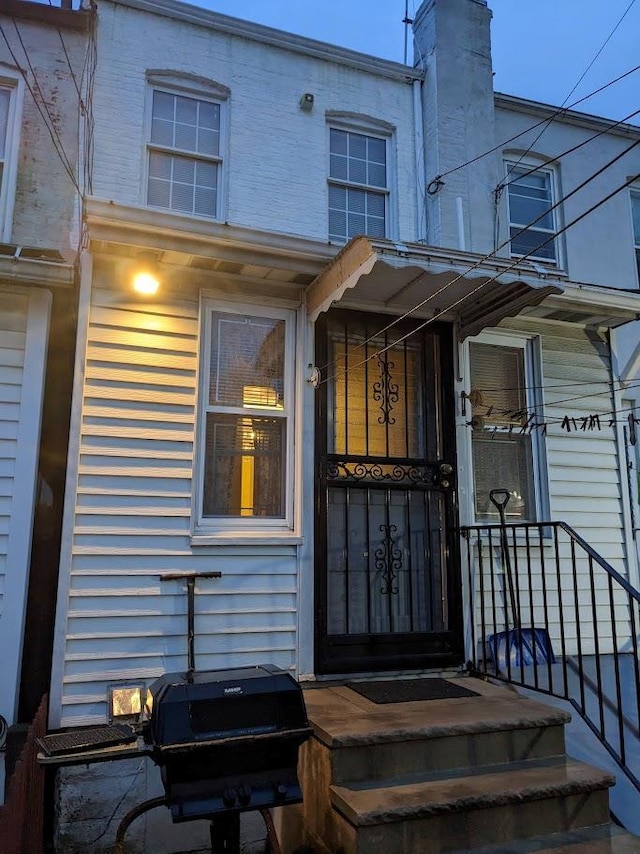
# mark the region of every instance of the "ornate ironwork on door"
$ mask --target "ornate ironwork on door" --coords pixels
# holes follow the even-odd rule
[[[384,595],[398,594],[399,588],[393,585],[393,581],[397,578],[397,574],[402,568],[402,559],[403,555],[402,550],[397,547],[397,541],[392,535],[397,532],[397,525],[380,525],[380,531],[384,533],[384,537],[381,544],[375,553],[375,568],[382,573],[384,584],[380,592]]]
[[[451,400],[452,366],[440,338],[451,342],[446,330],[422,332],[404,339],[405,327],[375,335],[375,329],[388,325],[379,319],[346,312],[335,312],[318,325],[318,364],[328,365],[328,382],[319,389],[317,426],[318,506],[316,552],[319,670],[377,669],[419,662],[426,665],[429,656],[453,654],[457,592],[451,571],[452,541],[450,534],[454,492]]]

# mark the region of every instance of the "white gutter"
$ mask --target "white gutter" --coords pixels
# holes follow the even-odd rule
[[[428,233],[426,189],[426,179],[423,122],[422,95],[421,88],[422,84],[421,80],[414,80],[412,84],[414,125],[415,137],[415,161],[417,196],[417,203],[416,242],[421,243],[426,243]]]

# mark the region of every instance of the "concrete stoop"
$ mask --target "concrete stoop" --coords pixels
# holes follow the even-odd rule
[[[305,803],[281,810],[277,820],[283,854],[299,852],[318,854],[520,854],[531,852],[563,854],[640,854],[640,840],[610,825],[608,790],[614,781],[610,775],[565,755],[564,726],[570,718],[566,713],[483,681],[465,678],[464,685],[482,695],[477,697],[377,705],[346,687],[309,688],[304,694],[314,735],[301,749],[299,768]]]

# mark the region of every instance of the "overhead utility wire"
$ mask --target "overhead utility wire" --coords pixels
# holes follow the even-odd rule
[[[338,376],[347,374],[386,352],[398,344],[403,342],[477,293],[489,284],[496,281],[502,275],[515,267],[520,263],[536,253],[543,247],[583,219],[640,178],[640,172],[629,178],[619,186],[570,222],[563,226],[537,246],[532,249],[525,255],[518,258],[506,268],[491,278],[481,283],[470,291],[420,324],[414,329],[372,354],[362,361],[319,382],[318,385],[326,383]],[[640,144],[639,139],[634,145]],[[444,286],[442,290],[449,286]]]
[[[70,170],[72,170],[71,164],[66,155],[62,141],[56,129],[53,117],[48,109],[47,102],[41,87],[35,70],[33,66],[16,20],[12,18],[13,25],[27,62],[28,66],[33,78],[34,84],[40,96],[42,106],[46,112],[50,122],[52,129],[55,133]]]
[[[640,108],[621,119],[609,125],[600,131],[568,149],[555,156],[542,161],[515,178],[501,182],[496,189],[500,191],[507,187],[516,181],[520,181],[543,168],[572,153],[601,136],[607,133],[619,125],[627,122],[640,113]],[[508,171],[512,172],[514,167],[520,164],[520,160]]]
[[[545,210],[536,218],[500,244],[493,250],[481,258],[450,281],[443,285],[423,300],[415,305],[398,318],[394,318],[391,322],[358,345],[356,349],[361,349],[380,335],[386,332],[409,317],[466,276],[490,260],[498,258],[497,253],[511,243],[513,239],[518,237],[563,204],[569,199],[640,144],[640,137],[593,173],[580,184]],[[513,263],[498,274],[498,276],[506,272],[547,244],[564,230],[560,229],[539,246],[534,248],[526,255],[520,257]],[[321,372],[330,367],[330,362],[320,367]],[[497,280],[495,276],[485,283]]]
[[[16,66],[20,72],[31,95],[35,105],[51,138],[54,148],[60,159],[67,174],[78,192],[80,194],[80,189],[77,181],[70,164],[66,157],[62,143],[54,128],[49,124],[51,117],[49,113],[43,109],[29,81],[26,73],[20,64],[10,43],[1,23],[0,26],[0,32],[8,48],[10,54]]]
[[[505,146],[549,121],[547,117],[528,127],[506,140],[468,160],[438,175],[430,182],[430,186],[451,174],[474,163],[488,155],[504,148]],[[640,70],[640,65],[637,65],[626,72],[583,97],[575,101],[571,104],[565,107],[557,109],[552,115],[553,120],[559,115],[575,107],[623,79]]]
[[[566,103],[576,90],[594,64],[602,53],[604,49],[622,23],[627,14],[637,0],[631,0],[625,11],[592,59],[576,83],[567,95],[560,106],[561,111],[565,107]],[[512,174],[522,161],[530,152],[554,120],[554,116],[546,120],[542,128],[527,148],[520,156],[518,161],[509,168],[508,175]],[[504,185],[500,184],[498,189],[502,189]],[[518,176],[521,178],[525,176]]]

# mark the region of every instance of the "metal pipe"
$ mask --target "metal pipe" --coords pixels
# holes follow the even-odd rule
[[[124,854],[124,837],[129,827],[135,819],[146,812],[159,806],[168,806],[168,799],[164,797],[157,797],[139,804],[127,812],[118,826],[113,854]]]

